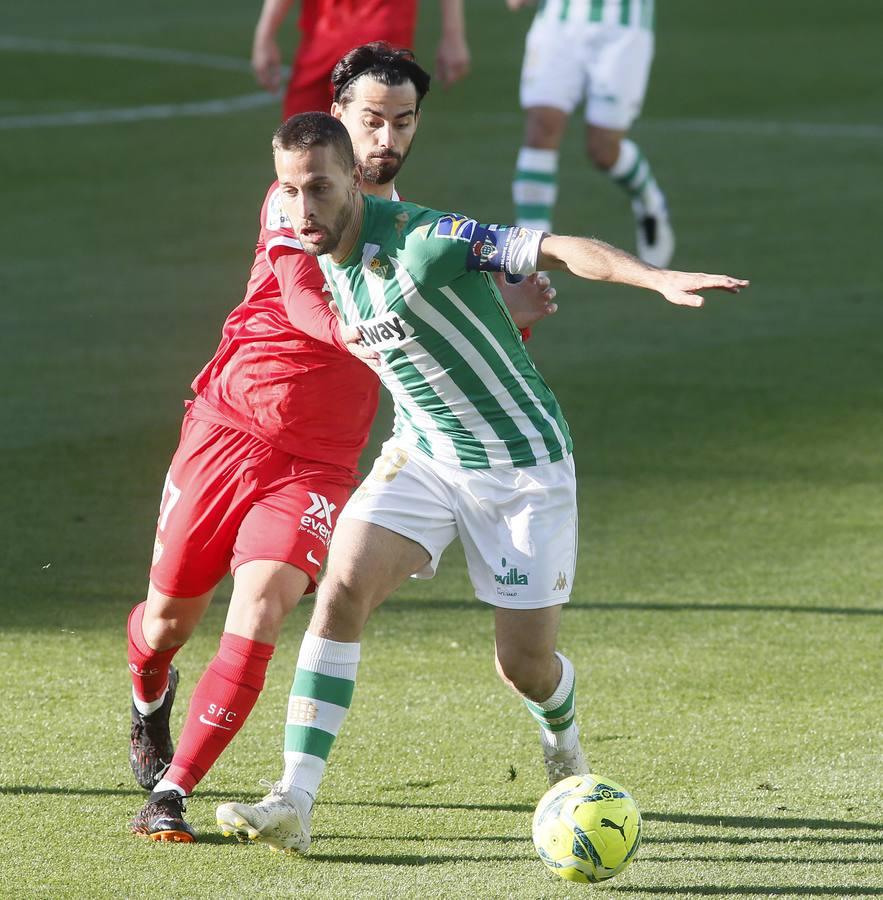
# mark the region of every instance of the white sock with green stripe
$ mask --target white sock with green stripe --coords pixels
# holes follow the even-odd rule
[[[649,163],[638,146],[630,140],[624,138],[620,144],[620,152],[617,161],[608,172],[609,177],[614,181],[627,193],[638,210],[643,213],[657,213],[665,207],[665,198],[654,177]]]
[[[351,703],[360,654],[360,644],[335,642],[306,632],[300,650],[294,679],[290,693],[285,731],[283,789],[289,791],[296,787],[315,797],[324,772],[329,753]]]
[[[538,703],[525,698],[525,705],[541,727],[541,739],[545,745],[556,751],[571,749],[578,742],[578,732],[575,722],[575,675],[573,666],[569,660],[560,653],[555,653],[562,665],[562,674],[558,685],[554,692],[547,700]]]
[[[513,201],[515,205],[516,224],[541,231],[550,231],[552,214],[557,197],[557,185],[558,151],[553,150],[522,147],[518,154],[515,177],[512,186]]]

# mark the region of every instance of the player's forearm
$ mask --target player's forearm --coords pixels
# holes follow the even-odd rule
[[[462,39],[465,35],[465,25],[463,0],[439,0],[441,19],[441,30],[443,35],[460,37]]]
[[[278,30],[294,3],[294,0],[265,0],[255,30],[255,36],[274,38]]]
[[[537,270],[563,270],[585,279],[617,283],[656,290],[660,290],[665,280],[665,271],[646,264],[628,253],[596,239],[547,234],[541,241],[537,264]]]

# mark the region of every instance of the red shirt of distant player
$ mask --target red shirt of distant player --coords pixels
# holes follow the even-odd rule
[[[412,48],[417,15],[417,0],[303,0],[299,24],[301,35],[292,68],[292,73],[283,104],[283,120],[299,112],[329,110],[332,99],[330,80],[331,71],[340,58],[356,47],[377,40],[384,40],[396,47]]]
[[[261,229],[245,298],[230,314],[223,326],[222,339],[214,356],[192,383],[196,397],[191,412],[194,417],[238,428],[291,455],[356,470],[378,403],[378,380],[372,371],[345,349],[336,320],[326,301],[324,278],[315,259],[303,252],[283,211],[278,183],[271,185],[261,210]]]

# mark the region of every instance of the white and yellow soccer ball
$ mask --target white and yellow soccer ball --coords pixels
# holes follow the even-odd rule
[[[640,813],[634,800],[626,790],[616,783],[598,775],[588,774],[565,778],[552,787],[541,799],[533,816],[532,833],[535,847],[544,864],[562,878],[570,881],[596,883],[612,878],[629,865],[640,845],[642,826]]]

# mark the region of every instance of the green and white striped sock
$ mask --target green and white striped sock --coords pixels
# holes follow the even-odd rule
[[[299,788],[315,798],[331,748],[351,704],[360,654],[360,644],[335,642],[306,632],[300,649],[295,675],[290,694],[285,730],[283,789]]]
[[[644,213],[655,213],[665,207],[665,198],[654,177],[649,163],[638,146],[630,140],[625,139],[620,142],[620,154],[614,166],[608,171],[608,175],[628,194],[637,210]]]
[[[541,729],[541,738],[544,744],[556,751],[571,749],[578,741],[578,732],[575,721],[575,673],[571,662],[560,653],[556,653],[562,665],[562,673],[560,681],[554,693],[545,701],[538,703],[525,698],[524,702],[531,714],[539,724]]]
[[[541,231],[550,231],[552,213],[557,197],[557,183],[558,151],[552,150],[522,147],[518,155],[515,175],[512,186],[512,193],[516,216],[516,224]]]

